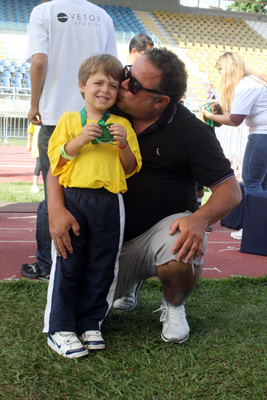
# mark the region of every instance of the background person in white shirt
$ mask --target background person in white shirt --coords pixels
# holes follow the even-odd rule
[[[27,61],[31,63],[31,107],[27,117],[32,124],[41,126],[38,143],[41,166],[44,183],[50,165],[47,153],[49,139],[61,115],[68,111],[80,111],[84,105],[78,87],[78,69],[83,60],[94,54],[108,53],[117,57],[117,48],[113,23],[111,17],[101,8],[85,0],[56,0],[40,4],[34,8],[31,14],[29,28],[29,39]],[[37,226],[36,231],[37,251],[36,255],[37,263],[21,265],[21,275],[30,278],[49,278],[51,266],[51,240],[49,232],[46,193],[45,186],[45,200],[39,204],[37,215]]]
[[[244,120],[249,129],[249,134],[244,156],[243,160],[242,175],[244,186],[245,194],[248,194],[267,190],[267,91],[267,75],[258,73],[247,66],[241,56],[236,53],[226,52],[217,60],[216,67],[221,74],[221,80],[220,84],[221,90],[220,103],[225,113],[224,115],[216,115],[211,113],[204,109],[202,111],[205,116],[210,119],[225,125],[237,126],[241,124]],[[234,239],[242,239],[242,228],[239,232],[230,234]]]

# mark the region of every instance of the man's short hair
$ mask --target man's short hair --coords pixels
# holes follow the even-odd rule
[[[187,88],[187,83],[188,75],[185,66],[184,62],[180,60],[178,56],[174,53],[170,51],[165,48],[154,48],[146,51],[145,56],[148,57],[150,62],[162,72],[161,82],[155,89],[164,94],[170,97],[170,104],[174,104],[178,102],[185,93]]]
[[[78,77],[79,81],[85,85],[89,77],[94,74],[100,71],[107,76],[111,76],[115,80],[121,82],[123,79],[123,66],[121,62],[114,56],[109,54],[102,54],[98,55],[94,55],[90,57],[83,61],[79,68]]]
[[[145,51],[147,48],[147,46],[152,47],[154,47],[154,43],[150,36],[144,33],[140,33],[136,35],[135,35],[130,42],[129,47],[129,53],[131,53],[133,48],[134,48],[139,52]]]

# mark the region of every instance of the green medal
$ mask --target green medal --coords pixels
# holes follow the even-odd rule
[[[204,121],[205,123],[213,128],[214,128],[214,121],[210,119],[208,119],[205,115],[204,117]],[[205,109],[213,114],[213,113],[210,107],[209,108],[210,103],[207,103],[199,107],[203,108],[204,107]]]
[[[96,123],[101,127],[102,131],[101,136],[90,142],[93,144],[96,144],[100,142],[105,144],[109,143],[114,140],[113,135],[111,135],[108,128],[113,124],[111,123],[110,123],[106,125],[105,123],[110,116],[110,112],[108,110],[104,113],[103,117]],[[81,110],[80,114],[81,118],[81,125],[84,127],[86,124],[87,118],[86,111],[85,107]]]

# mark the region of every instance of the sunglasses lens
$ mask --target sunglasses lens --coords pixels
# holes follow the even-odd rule
[[[136,81],[135,82],[131,76],[128,83],[128,88],[131,93],[135,95],[136,95],[139,90],[138,83]]]
[[[129,78],[130,76],[130,66],[126,65],[124,68],[124,78],[125,80]]]

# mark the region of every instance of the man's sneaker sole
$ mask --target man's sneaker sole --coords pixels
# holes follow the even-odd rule
[[[167,337],[166,339],[162,333],[161,336],[161,337],[164,342],[175,343],[182,343],[186,341],[189,337],[189,334],[184,337],[185,338],[179,339],[175,338],[175,337],[167,339]]]
[[[60,355],[64,356],[66,358],[79,358],[88,355],[88,350],[84,347],[79,348],[81,349],[66,350],[68,351],[64,352],[62,346],[58,346],[53,340],[51,336],[49,335],[47,339],[48,346],[53,350]]]

